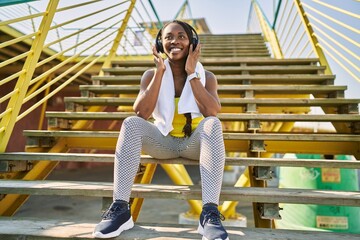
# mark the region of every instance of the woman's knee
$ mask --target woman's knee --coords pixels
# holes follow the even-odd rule
[[[209,127],[222,128],[222,125],[220,119],[214,116],[211,116],[207,117],[203,119],[203,123],[205,127]]]
[[[127,126],[138,126],[141,122],[145,121],[145,120],[137,116],[132,116],[125,118],[123,121],[122,125],[126,127]]]

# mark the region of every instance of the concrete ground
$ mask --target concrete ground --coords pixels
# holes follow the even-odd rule
[[[69,220],[73,221],[77,219],[90,222],[98,222],[101,218],[101,213],[102,199],[97,197],[80,197],[74,196],[70,197],[64,196],[31,196],[25,204],[20,209],[14,217],[32,217],[44,219],[54,219]],[[145,199],[138,221],[144,223],[178,223],[179,214],[189,211],[188,201],[168,199]],[[113,165],[107,165],[105,166],[99,166],[91,168],[67,169],[57,169],[47,178],[50,180],[68,180],[91,181],[107,181],[112,182],[113,178]],[[254,227],[252,212],[252,205],[248,202],[238,203],[237,212],[246,217],[248,227]],[[158,167],[154,176],[153,183],[158,184],[173,184],[161,167]],[[186,166],[195,184],[200,181],[198,166]]]

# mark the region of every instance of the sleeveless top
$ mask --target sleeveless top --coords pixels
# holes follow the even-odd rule
[[[182,132],[183,128],[186,123],[186,116],[185,118],[184,114],[178,114],[178,105],[179,97],[175,98],[175,110],[173,122],[172,124],[174,129],[170,132],[170,135],[176,137],[184,137],[184,133]],[[199,117],[192,119],[192,131],[194,131],[200,122],[204,117]]]

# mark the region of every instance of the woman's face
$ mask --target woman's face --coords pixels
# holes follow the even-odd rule
[[[190,41],[183,27],[177,23],[170,23],[170,24],[166,26],[163,30],[162,35],[162,42],[165,54],[171,59],[176,60],[184,58],[186,58],[189,52],[189,49]]]

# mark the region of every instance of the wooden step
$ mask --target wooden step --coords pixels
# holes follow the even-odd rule
[[[201,50],[201,52],[206,51],[221,51],[228,52],[245,50],[259,50],[268,51],[268,49],[265,44],[259,45],[250,45],[226,46],[222,45],[218,44],[220,45],[202,45]]]
[[[334,75],[321,75],[299,74],[277,75],[279,74],[263,75],[241,75],[216,75],[219,85],[226,84],[265,84],[269,85],[274,84],[297,85],[309,84],[310,85],[333,85],[335,77]],[[111,85],[139,85],[141,77],[132,75],[127,75],[119,76],[113,75],[111,76],[93,76],[92,79],[95,85],[100,83]]]
[[[319,94],[340,97],[344,97],[344,92],[347,88],[347,86],[331,86],[325,85],[321,86],[295,85],[275,86],[277,85],[218,85],[218,94],[243,94],[246,92],[251,92],[263,94]],[[81,96],[86,97],[92,96],[90,93],[99,94],[120,94],[125,93],[136,94],[140,91],[140,86],[118,85],[80,85],[79,88],[81,92]]]
[[[317,74],[323,72],[325,69],[325,67],[319,66],[313,66],[309,65],[301,66],[293,65],[295,66],[284,66],[281,65],[277,66],[224,66],[218,67],[220,66],[212,66],[206,67],[207,70],[212,72],[215,74],[240,74],[245,71],[248,74]],[[129,68],[118,67],[114,68],[104,68],[103,71],[109,74],[114,75],[141,75],[149,68],[143,67],[135,67]]]
[[[330,107],[341,107],[352,110],[347,113],[358,113],[358,104],[360,103],[360,99],[335,99],[331,98],[317,99],[285,98],[221,98],[220,101],[222,106],[235,107],[246,107],[249,103],[257,106],[268,107],[280,106],[285,107],[309,107],[313,106]],[[86,97],[65,97],[64,100],[66,104],[66,109],[69,111],[74,111],[75,107],[74,104],[85,106],[132,106],[136,98],[128,98],[106,97],[94,97],[90,98]]]
[[[208,57],[270,57],[270,53],[266,52],[267,53],[256,53],[252,52],[246,53],[208,53],[204,52],[206,53],[201,53],[201,56],[205,58]]]
[[[230,166],[268,166],[275,167],[279,166],[296,167],[314,167],[339,168],[360,169],[360,161],[346,160],[306,159],[278,158],[266,158],[244,157],[226,157],[225,165]],[[95,154],[83,153],[47,153],[25,152],[9,152],[9,153],[0,153],[0,161],[58,161],[65,162],[69,161],[74,162],[91,162],[114,163],[114,154],[105,154],[99,153]],[[141,163],[171,164],[198,165],[199,161],[182,158],[164,159],[157,159],[147,155],[141,155]]]
[[[262,41],[252,41],[242,40],[236,41],[226,42],[226,40],[218,41],[209,40],[207,41],[203,41],[200,39],[202,45],[202,49],[205,47],[215,47],[219,48],[223,47],[226,48],[230,48],[247,47],[245,46],[254,47],[266,47],[266,44]]]
[[[250,151],[257,152],[282,153],[303,153],[320,154],[343,155],[356,155],[360,150],[360,135],[342,134],[337,134],[333,133],[329,134],[299,133],[231,133],[225,132],[223,135],[225,143],[225,149],[229,152],[246,152]],[[118,131],[71,131],[31,130],[25,130],[23,135],[27,137],[27,149],[35,148],[36,151],[47,151],[51,148],[58,138],[62,138],[66,143],[68,148],[95,149],[114,149],[119,133]],[[286,142],[286,144],[280,145],[279,142]],[[299,147],[301,145],[301,151]]]
[[[290,133],[238,133],[240,132],[234,133],[224,132],[223,136],[225,140],[265,140],[288,141],[314,141],[337,142],[360,142],[360,135],[345,134],[329,133],[294,133],[296,132]],[[44,130],[24,130],[24,136],[30,137],[69,137],[67,138],[75,137],[82,138],[80,137],[101,138],[117,138],[119,133],[118,131],[78,131],[74,130],[68,131]]]
[[[86,222],[86,219],[70,221],[57,219],[57,220],[8,218],[2,218],[0,221],[0,238],[5,240],[34,239],[48,240],[59,239],[81,239],[83,240],[94,239],[91,235],[97,223],[90,222]],[[358,235],[354,234],[319,231],[291,230],[255,228],[233,227],[226,227],[230,240],[252,239],[265,240],[269,239],[276,240],[285,240],[283,239],[300,240],[308,239],[315,240],[354,240]],[[123,232],[120,237],[114,238],[120,240],[129,240],[162,239],[166,240],[199,239],[202,237],[197,233],[197,226],[174,224],[162,224],[136,223],[133,229]]]
[[[251,33],[247,34],[199,34],[199,36],[201,36],[205,38],[216,38],[220,39],[229,38],[236,38],[253,39],[263,39],[263,36],[261,34],[255,33]]]
[[[313,204],[343,206],[360,206],[360,192],[352,191],[333,191],[325,190],[278,188],[240,187],[228,187],[224,186],[221,191],[220,200],[257,202],[262,203],[292,203]],[[67,181],[39,180],[0,180],[0,192],[6,194],[38,195],[73,196],[102,197],[113,197],[113,184],[109,182]],[[136,198],[158,198],[186,200],[201,200],[201,186],[158,185],[156,184],[134,184],[132,188],[131,197]]]
[[[269,53],[268,49],[264,48],[253,48],[255,47],[250,48],[245,46],[246,47],[242,47],[230,48],[229,49],[218,47],[214,47],[202,48],[201,50],[201,54],[212,54],[210,53],[218,54],[222,54],[220,53],[227,54],[232,54],[251,53],[258,53],[269,54]]]
[[[208,38],[199,36],[201,37],[199,37],[201,44],[206,45],[212,45],[235,46],[243,44],[258,44],[265,45],[265,43],[263,39],[259,38],[255,39],[237,38]]]
[[[236,66],[245,65],[250,66],[259,65],[263,66],[270,65],[313,65],[317,64],[319,60],[316,58],[297,58],[285,59],[263,58],[247,58],[241,57],[243,58],[204,58],[200,61],[205,67],[210,66],[219,66],[220,61],[222,66]],[[155,66],[153,61],[132,61],[114,61],[111,63],[115,66],[120,67],[153,67]]]
[[[205,45],[212,44],[221,44],[225,46],[231,46],[239,44],[249,44],[249,43],[265,44],[264,40],[263,38],[255,37],[248,38],[240,37],[231,37],[233,36],[225,37],[227,36],[221,37],[208,37],[201,35],[199,37],[201,44]]]
[[[220,113],[216,116],[223,122],[245,122],[250,125],[254,123],[258,125],[258,130],[261,130],[261,122],[315,122],[313,123],[322,122],[336,123],[335,122],[347,123],[352,133],[356,134],[359,132],[360,120],[360,115],[356,114],[284,114],[280,113],[274,114],[260,113],[262,114],[250,113]],[[84,120],[91,121],[95,120],[102,121],[123,121],[125,118],[137,115],[133,112],[46,112],[46,116],[48,120],[48,129],[70,129],[73,123],[72,120]],[[337,133],[343,133],[342,131]]]
[[[256,120],[262,122],[332,122],[341,122],[352,123],[351,127],[360,124],[360,115],[356,114],[285,114],[260,114],[252,113],[254,114],[242,113],[220,113],[216,116],[223,122],[230,121],[245,121],[247,122]],[[48,120],[48,128],[68,128],[71,126],[70,121],[73,120],[104,120],[121,121],[130,116],[134,116],[137,115],[133,112],[46,112],[46,116]]]

